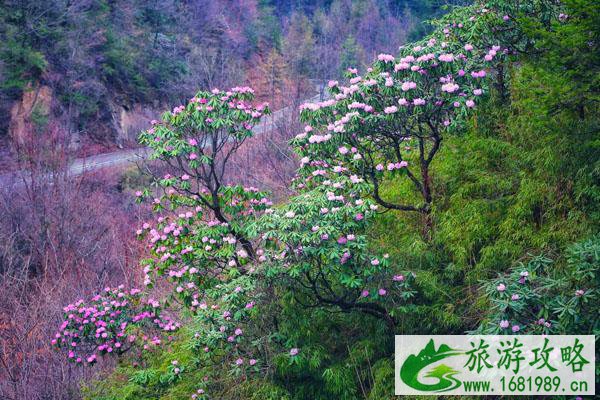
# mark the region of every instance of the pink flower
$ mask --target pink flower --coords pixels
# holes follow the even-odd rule
[[[519,325],[513,325],[511,329],[512,329],[512,332],[516,332],[515,333],[520,331],[520,329]]]
[[[393,62],[394,60],[394,56],[387,54],[379,54],[378,56],[378,60],[384,62]]]
[[[250,359],[249,361],[249,365],[252,366],[254,366],[257,362],[258,361],[254,359]]]
[[[338,151],[343,155],[344,155],[348,153],[348,149],[345,147],[343,146],[338,149]]]
[[[140,191],[136,191],[135,193],[136,197],[140,197],[144,194]]]
[[[380,264],[378,263],[380,263],[378,259],[374,259],[371,261],[371,265],[376,266]]]
[[[505,284],[501,283],[496,287],[497,291],[502,292],[503,292],[507,289],[506,288]]]
[[[454,61],[454,57],[453,54],[441,54],[438,58],[440,61],[445,62],[450,62]]]
[[[197,144],[197,141],[194,139],[192,138],[188,140],[189,145],[194,146],[198,145]]]
[[[292,356],[294,356],[298,354],[299,353],[299,349],[297,348],[292,348],[289,353]]]
[[[402,106],[407,106],[409,103],[407,99],[403,98],[402,98],[398,100],[398,104]]]
[[[392,279],[397,282],[400,281],[404,281],[404,276],[402,275],[395,275]]]
[[[238,366],[243,364],[243,360],[242,358],[238,358],[235,363],[237,364],[235,365],[239,365]]]
[[[467,51],[471,51],[473,50],[473,46],[470,44],[466,44],[464,47],[465,50]]]
[[[367,290],[363,290],[361,293],[361,297],[368,297],[369,295],[369,291]]]
[[[452,82],[445,84],[441,86],[442,91],[450,93],[452,93],[458,90],[459,88],[460,87],[456,84]]]
[[[515,301],[520,299],[520,296],[518,294],[514,294],[511,296],[511,300]]]
[[[426,103],[425,99],[417,98],[413,100],[413,104],[416,106],[418,106],[425,105]]]
[[[388,293],[387,292],[384,288],[380,288],[378,291],[378,293],[380,296],[384,296]]]
[[[401,87],[402,91],[406,91],[405,92],[409,90],[414,89],[417,87],[416,83],[411,81],[406,81],[408,82],[404,82]]]
[[[389,106],[384,109],[384,113],[389,114],[390,114],[394,113],[398,111],[398,108],[395,106]]]
[[[483,92],[482,89],[475,89],[473,92],[473,93],[475,96],[479,96],[482,95]]]
[[[181,176],[181,179],[184,181],[186,181],[190,179],[190,176],[186,174],[185,174]]]
[[[475,106],[475,102],[472,100],[470,99],[466,101],[465,104],[467,107],[472,108]]]
[[[509,327],[509,321],[507,320],[501,320],[499,324],[500,328],[505,329]]]
[[[189,159],[192,160],[193,160],[197,159],[197,155],[196,153],[192,153],[189,155]]]

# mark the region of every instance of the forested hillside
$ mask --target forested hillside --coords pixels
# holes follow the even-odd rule
[[[11,134],[13,141],[22,141],[28,130],[28,124],[41,125],[54,121],[67,131],[73,148],[92,143],[127,145],[134,143],[138,132],[163,109],[191,96],[199,88],[209,88],[248,83],[260,90],[261,96],[277,104],[303,95],[303,91],[312,90],[306,82],[308,78],[326,80],[336,78],[346,66],[364,64],[380,51],[397,48],[410,34],[418,34],[423,28],[417,21],[439,11],[441,3],[367,0],[305,1],[293,2],[220,0],[216,1],[120,1],[86,0],[19,1],[7,0],[0,5],[0,110],[12,118],[3,118],[0,124],[0,135]]]
[[[469,333],[503,335],[596,335],[596,388],[599,384],[598,341],[600,328],[600,4],[596,0],[479,0],[442,9],[426,2],[313,1],[145,3],[141,15],[131,3],[114,16],[113,1],[97,9],[108,25],[122,23],[118,43],[123,45],[107,75],[82,74],[81,82],[96,82],[108,95],[98,110],[108,109],[115,93],[165,111],[139,132],[138,144],[151,149],[151,160],[137,168],[107,176],[68,177],[54,136],[39,129],[39,146],[29,144],[24,155],[32,172],[22,186],[0,191],[6,216],[0,215],[1,338],[0,394],[8,398],[116,400],[303,399],[394,399],[394,334],[462,335]],[[20,96],[28,85],[47,85],[57,63],[32,43],[20,41],[5,46],[44,67],[19,73],[4,59],[3,69],[14,74],[4,96]],[[290,104],[297,109],[284,133],[256,135],[253,129],[279,106]],[[319,101],[299,104],[308,78],[323,79],[328,95]],[[210,57],[196,40],[211,27]],[[434,18],[426,27],[418,22],[425,14]],[[430,398],[479,398],[438,394]],[[199,15],[215,17],[197,25]],[[88,53],[103,60],[108,53]],[[82,30],[100,22],[85,21]],[[557,394],[556,399],[583,399]],[[78,114],[72,121],[91,121]],[[20,19],[4,10],[4,18]]]

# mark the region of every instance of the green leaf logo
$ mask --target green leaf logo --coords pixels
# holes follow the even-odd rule
[[[443,392],[455,389],[461,385],[461,381],[453,377],[460,372],[444,364],[439,364],[426,373],[424,377],[433,378],[437,378],[438,382],[431,384],[427,384],[423,383],[418,380],[419,373],[428,366],[446,358],[457,355],[464,354],[463,351],[453,349],[442,343],[436,351],[433,339],[432,338],[425,347],[418,355],[411,354],[405,361],[400,370],[400,377],[403,382],[410,387],[417,390],[429,392]]]

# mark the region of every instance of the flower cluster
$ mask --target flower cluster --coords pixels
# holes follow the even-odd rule
[[[64,307],[64,320],[52,341],[53,345],[65,351],[69,360],[79,363],[95,363],[99,356],[113,353],[120,354],[126,351],[134,344],[142,345],[145,349],[160,345],[163,339],[163,333],[176,330],[179,325],[168,318],[161,316],[159,303],[151,299],[144,299],[140,290],[136,289],[126,290],[122,285],[116,288],[105,288],[103,292],[93,297],[87,302],[81,299]]]
[[[262,116],[269,114],[268,104],[264,103],[257,105],[253,104],[254,92],[251,88],[243,87],[237,87],[227,91],[215,89],[210,92],[202,91],[189,100],[188,104],[175,107],[173,112],[164,113],[162,121],[153,121],[153,127],[141,133],[139,140],[141,144],[149,146],[153,151],[152,157],[165,161],[177,159],[184,164],[179,164],[183,174],[179,176],[173,177],[183,187],[190,187],[184,183],[195,174],[192,173],[202,164],[209,164],[216,161],[211,157],[220,152],[226,151],[223,147],[232,146],[227,143],[236,143],[241,142],[252,135],[252,128],[259,123]],[[188,179],[183,179],[186,174]]]
[[[476,19],[441,29],[414,46],[403,48],[397,57],[382,53],[364,75],[359,75],[357,69],[348,70],[348,86],[332,81],[329,85],[331,99],[301,106],[301,118],[306,124],[305,130],[292,141],[303,160],[301,174],[306,177],[322,174],[321,164],[342,165],[372,185],[372,196],[378,204],[387,208],[428,212],[431,201],[431,180],[428,175],[429,165],[439,148],[445,131],[457,126],[487,91],[489,72],[504,54],[504,49],[498,44],[485,47],[476,41],[466,43],[461,40],[462,35],[454,33],[477,23]],[[395,204],[382,198],[379,189],[380,183],[392,172],[412,180],[416,190],[422,194],[423,204],[407,205]]]
[[[157,278],[163,276],[176,284],[174,288],[177,296],[193,311],[197,311],[206,288],[212,287],[226,271],[235,270],[245,273],[253,258],[262,256],[259,249],[255,251],[247,242],[253,237],[244,230],[255,221],[265,209],[272,205],[264,193],[255,188],[238,186],[229,186],[221,188],[217,195],[220,216],[225,216],[227,221],[219,220],[212,210],[208,209],[195,196],[187,197],[174,193],[163,198],[156,206],[160,213],[154,223],[144,223],[138,232],[141,239],[145,239],[153,257],[144,261],[145,283],[150,287]]]

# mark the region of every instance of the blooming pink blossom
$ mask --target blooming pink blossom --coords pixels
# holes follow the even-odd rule
[[[459,88],[459,87],[456,83],[450,82],[443,85],[442,86],[442,91],[450,93],[452,93],[458,90]]]
[[[454,60],[454,55],[452,54],[441,54],[438,58],[440,61],[445,62],[453,62]]]
[[[417,87],[417,85],[415,82],[411,81],[403,82],[403,83],[401,87],[402,91],[408,91]]]
[[[395,58],[392,55],[388,54],[379,54],[378,56],[378,60],[384,62],[393,62]]]

